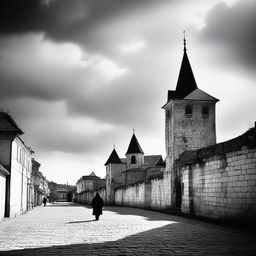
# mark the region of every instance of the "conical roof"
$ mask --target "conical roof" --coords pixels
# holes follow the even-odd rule
[[[188,56],[186,52],[186,48],[184,48],[184,52],[180,70],[176,88],[175,97],[178,98],[183,98],[185,97],[193,91],[198,88],[195,80],[191,66],[189,61]]]
[[[140,153],[144,154],[144,153],[134,133],[132,137],[127,151],[126,154]]]
[[[105,164],[105,165],[117,163],[118,164],[122,163],[115,149],[114,148],[108,159],[106,163]]]
[[[184,98],[189,94],[198,88],[195,80],[191,66],[188,58],[186,46],[186,41],[184,37],[184,52],[180,70],[176,87],[176,90],[170,90],[168,91],[167,100],[168,101],[172,99],[182,99]]]

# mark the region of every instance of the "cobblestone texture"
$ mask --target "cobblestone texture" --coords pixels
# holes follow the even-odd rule
[[[217,226],[199,221],[160,213],[141,209],[114,207],[105,207],[104,212],[99,221],[94,221],[92,214],[92,210],[88,207],[82,205],[66,203],[58,203],[44,207],[38,207],[24,215],[11,219],[7,219],[0,223],[0,255],[107,255],[201,255],[256,255],[256,240],[254,235],[240,230]]]

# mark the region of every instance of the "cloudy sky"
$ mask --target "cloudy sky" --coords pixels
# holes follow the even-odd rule
[[[164,112],[161,108],[166,101],[167,89],[175,89],[183,52],[183,30],[186,30],[188,54],[194,73],[199,88],[221,100],[217,104],[217,142],[224,141],[239,135],[254,125],[256,118],[256,28],[256,1],[252,0],[127,0],[16,0],[0,0],[0,108],[8,110],[25,133],[22,138],[36,152],[35,157],[41,164],[41,170],[48,179],[61,183],[75,184],[80,177],[93,171],[103,178],[105,174],[104,164],[112,150],[114,144],[120,157],[124,157],[134,128],[141,146],[146,154],[162,154],[165,158],[164,125]]]

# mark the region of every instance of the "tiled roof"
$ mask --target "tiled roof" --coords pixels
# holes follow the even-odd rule
[[[126,153],[127,154],[140,153],[144,154],[144,153],[134,133],[132,137]]]
[[[114,148],[108,159],[106,163],[105,164],[105,165],[112,164],[118,164],[122,163],[115,149]]]
[[[23,134],[23,132],[18,126],[11,116],[8,113],[4,112],[0,112],[0,132],[7,132],[21,134],[19,135]]]
[[[145,156],[144,157],[144,165],[154,167],[152,166],[156,166],[158,162],[162,160],[163,162],[162,157],[161,155],[147,155]]]
[[[78,183],[83,180],[91,180],[95,181],[96,180],[100,180],[101,178],[95,175],[93,171],[90,175],[86,175],[81,177],[77,182]]]

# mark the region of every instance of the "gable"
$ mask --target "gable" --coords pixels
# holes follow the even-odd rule
[[[215,102],[219,101],[219,100],[203,91],[197,88],[198,89],[196,89],[185,97],[184,99],[190,100],[194,100],[211,101],[215,101]]]

